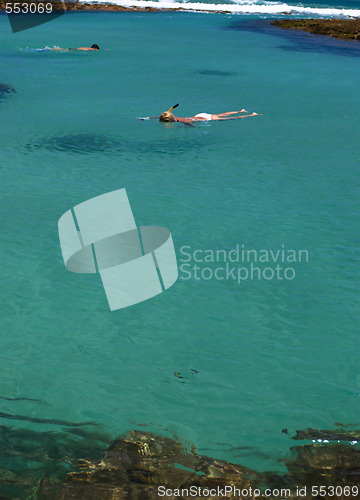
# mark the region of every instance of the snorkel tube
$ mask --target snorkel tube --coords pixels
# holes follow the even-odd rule
[[[175,105],[171,107],[168,111],[168,112],[172,112],[173,110],[179,106],[179,104],[175,104]]]
[[[144,117],[145,118],[139,117],[136,119],[140,120],[158,119],[161,121],[170,121],[168,120],[161,120],[161,118],[162,116],[172,112],[172,110],[173,110],[179,106],[179,104],[175,104],[175,105],[169,108],[169,110],[163,113],[162,114],[160,117],[156,116]]]

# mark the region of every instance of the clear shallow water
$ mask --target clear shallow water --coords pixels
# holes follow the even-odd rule
[[[2,202],[1,371],[1,397],[34,398],[42,402],[0,400],[2,413],[73,422],[94,421],[114,436],[144,423],[148,429],[191,441],[204,453],[261,469],[281,469],[277,459],[285,454],[292,443],[281,429],[333,428],[335,422],[358,424],[359,409],[358,280],[358,221],[359,53],[356,44],[269,29],[255,18],[179,13],[132,14],[84,13],[67,15],[46,25],[13,35],[4,16],[0,16],[3,81],[18,90],[1,100],[2,150],[1,198]],[[68,273],[63,265],[57,234],[57,219],[71,207],[94,196],[125,186],[138,225],[163,225],[171,230],[179,258],[183,244],[196,249],[232,249],[238,244],[254,249],[308,249],[310,262],[294,265],[297,277],[291,281],[215,281],[180,280],[165,293],[136,306],[110,313],[99,278]],[[263,113],[263,117],[188,127],[136,121],[136,117],[157,114],[179,101],[178,115],[241,109]],[[98,53],[34,53],[25,50],[48,45],[77,46],[94,43],[111,50]],[[2,419],[4,424],[51,430],[57,426]],[[178,371],[185,379],[173,376]]]

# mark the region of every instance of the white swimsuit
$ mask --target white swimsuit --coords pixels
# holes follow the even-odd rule
[[[203,118],[208,121],[212,120],[212,115],[207,113],[200,113],[195,115],[195,118]]]

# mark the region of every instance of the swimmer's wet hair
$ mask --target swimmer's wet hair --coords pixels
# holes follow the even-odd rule
[[[175,117],[170,111],[166,111],[161,114],[159,118],[159,121],[164,122],[173,122],[175,121]]]
[[[96,44],[94,44],[90,47],[93,49],[100,50],[99,46]]]

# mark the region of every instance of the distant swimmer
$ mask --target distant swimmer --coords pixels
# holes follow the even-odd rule
[[[159,117],[149,117],[144,119],[154,118],[158,118],[162,122],[178,122],[187,124],[192,125],[196,122],[219,121],[240,119],[241,118],[256,116],[259,116],[259,114],[254,112],[254,113],[243,115],[245,114],[239,115],[241,113],[249,113],[244,109],[237,111],[233,111],[216,114],[204,113],[199,113],[194,116],[190,117],[179,117],[175,116],[172,112],[180,104],[176,104],[167,111],[163,112]],[[231,115],[237,115],[239,116],[229,116]]]
[[[16,93],[16,92],[15,88],[10,85],[5,84],[1,83],[0,84],[0,97],[4,94],[14,92],[12,93]]]
[[[46,47],[47,50],[60,51],[96,51],[100,50],[100,49],[99,45],[95,44],[94,44],[90,47],[84,47],[70,48],[65,49],[63,48],[57,47],[49,48],[51,47]]]

